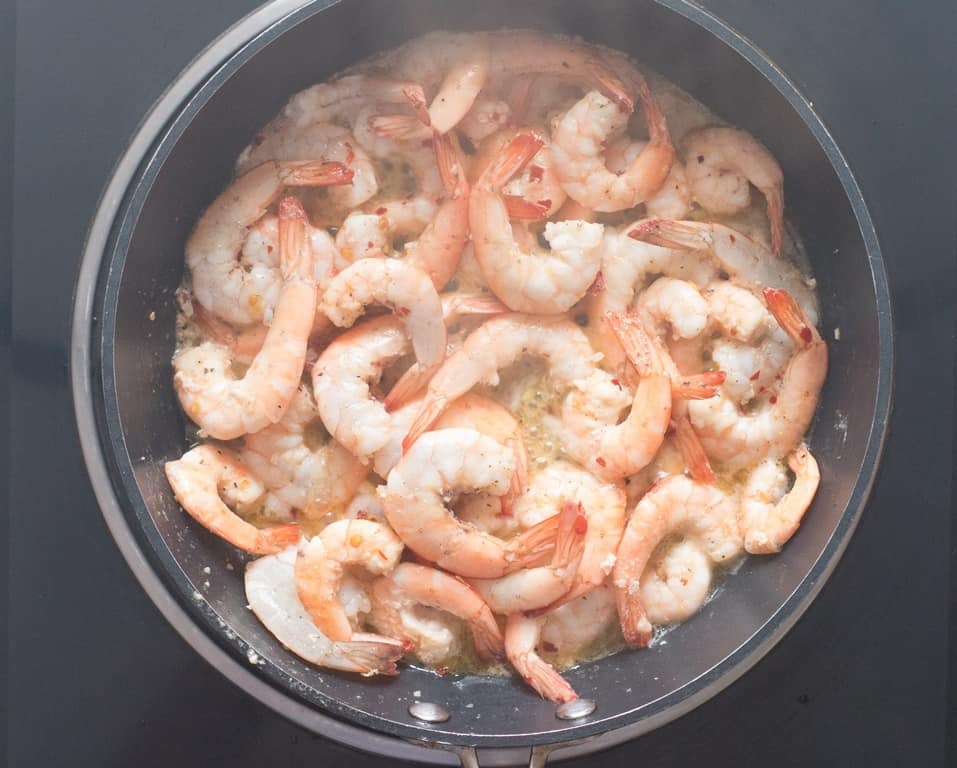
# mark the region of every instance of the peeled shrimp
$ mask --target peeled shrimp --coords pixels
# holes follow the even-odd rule
[[[175,496],[185,511],[207,529],[239,548],[254,554],[271,554],[279,552],[300,539],[300,527],[295,523],[260,529],[245,521],[227,506],[227,502],[235,506],[250,505],[262,496],[265,489],[243,464],[237,456],[227,449],[210,445],[201,445],[186,453],[180,460],[165,463],[165,471]]]
[[[781,254],[783,226],[783,174],[777,161],[765,147],[746,131],[729,127],[711,126],[697,129],[687,134],[683,141],[688,181],[693,197],[702,207],[715,214],[733,214],[747,207],[750,201],[749,181],[766,197],[771,237],[771,250],[777,255]]]
[[[782,547],[795,533],[818,488],[820,475],[817,463],[805,445],[802,444],[788,455],[787,462],[795,477],[793,487],[787,491],[787,477],[778,461],[766,460],[753,469],[742,493],[740,523],[746,550],[753,554],[772,554],[780,551]]]
[[[614,566],[615,556],[625,525],[625,493],[622,483],[602,483],[591,473],[569,462],[558,460],[549,465],[534,476],[525,495],[518,500],[514,507],[514,514],[524,527],[535,525],[549,515],[565,500],[580,504],[587,521],[582,558],[569,590],[554,603],[562,604],[576,599],[603,583]]]
[[[316,290],[312,275],[312,253],[305,241],[305,213],[296,198],[284,198],[280,205],[280,257],[284,282],[272,322],[260,349],[243,377],[232,376],[230,351],[225,347],[209,342],[178,352],[173,360],[175,387],[184,410],[206,435],[219,439],[232,439],[261,429],[280,420],[297,390],[305,361],[308,338],[312,329],[316,300]]]
[[[408,615],[414,607],[424,606],[449,613],[465,622],[469,628],[477,655],[485,662],[504,656],[504,641],[498,625],[489,607],[475,590],[460,579],[433,568],[407,562],[401,564],[389,575],[379,579],[373,585],[373,603],[372,622],[379,631],[402,640],[408,644],[413,652],[417,651],[417,633],[407,630]]]
[[[550,563],[542,566],[526,568],[495,579],[473,579],[471,583],[495,613],[508,614],[531,611],[552,604],[569,592],[576,577],[585,547],[585,538],[588,528],[588,520],[581,505],[572,501],[563,501],[560,510],[554,553]]]
[[[543,314],[555,314],[565,312],[583,297],[597,275],[600,264],[602,225],[580,221],[547,222],[544,235],[551,249],[543,250],[532,233],[520,225],[513,226],[509,219],[508,209],[502,194],[502,187],[542,148],[543,138],[531,130],[516,135],[486,169],[472,191],[469,209],[469,219],[476,258],[492,291],[513,310]]]
[[[541,632],[541,648],[549,653],[555,653],[565,656],[574,655],[592,645],[601,638],[605,637],[611,623],[617,621],[617,609],[614,591],[606,581],[576,599],[568,601],[544,614],[545,622]]]
[[[645,211],[648,216],[654,217],[678,219],[683,218],[691,211],[692,197],[683,164],[675,159],[664,182],[658,192],[644,201]],[[605,152],[605,162],[609,171],[617,174],[624,173],[647,145],[647,141],[635,141],[627,137],[623,137],[609,145]]]
[[[492,439],[473,430],[456,428],[433,431],[422,436],[390,473],[386,485],[379,490],[387,520],[408,547],[422,557],[453,573],[474,578],[496,578],[536,562],[554,543],[557,520],[552,517],[507,543],[458,520],[444,501],[453,494],[485,492],[500,496],[507,491],[514,468],[512,452]]]
[[[290,519],[294,509],[308,520],[319,520],[331,513],[335,514],[345,508],[369,471],[344,448],[324,433],[312,395],[305,386],[300,386],[282,420],[278,423],[247,436],[240,455],[243,461],[268,489],[263,510],[265,516],[277,519]]]
[[[363,633],[353,633],[350,642],[334,642],[321,633],[312,621],[298,597],[295,577],[296,547],[290,546],[277,554],[257,559],[247,564],[245,576],[245,591],[249,606],[270,633],[286,648],[305,660],[319,666],[371,676],[376,674],[397,675],[396,661],[404,654],[404,643],[393,638]]]
[[[766,286],[786,290],[796,299],[810,318],[816,322],[818,314],[816,297],[813,292],[813,281],[808,279],[787,259],[772,252],[759,243],[737,231],[721,224],[692,221],[679,221],[660,219],[652,219],[637,223],[629,233],[630,237],[664,247],[708,253],[718,265],[740,284],[758,293]]]
[[[655,196],[662,188],[670,172],[675,153],[668,134],[667,123],[643,78],[636,81],[637,92],[644,108],[651,138],[623,173],[614,173],[607,168],[604,153],[606,144],[626,129],[629,117],[599,91],[591,91],[554,122],[552,128],[552,153],[557,174],[569,196],[586,207],[601,212],[627,210]]]
[[[622,631],[627,642],[632,645],[642,647],[650,643],[652,628],[643,600],[641,578],[657,546],[667,535],[680,534],[697,543],[714,563],[729,562],[743,552],[743,542],[738,531],[736,501],[711,485],[699,483],[677,474],[657,483],[640,501],[631,515],[619,548],[612,581],[615,588]]]
[[[782,375],[778,391],[770,396],[766,404],[751,413],[743,414],[727,396],[720,395],[715,398],[688,403],[691,420],[709,456],[722,462],[727,469],[734,469],[752,465],[767,457],[776,458],[784,456],[799,444],[810,424],[827,371],[827,346],[809,318],[798,304],[786,291],[766,289],[764,293],[770,311],[794,342],[796,350]]]
[[[712,561],[699,545],[692,540],[683,540],[675,543],[660,552],[661,547],[657,548],[641,576],[640,593],[647,615],[647,620],[653,625],[663,625],[681,622],[693,615],[704,605],[712,585]]]
[[[266,311],[279,299],[268,301],[265,297],[276,294],[276,274],[270,269],[262,269],[253,260],[249,266],[241,263],[239,255],[250,229],[259,221],[288,186],[324,186],[350,184],[353,173],[340,162],[266,162],[236,179],[204,212],[187,241],[186,260],[192,276],[192,288],[195,298],[203,307],[224,320],[239,325],[262,323]]]
[[[349,641],[353,634],[353,629],[339,599],[339,590],[347,566],[359,567],[372,575],[382,575],[391,572],[399,562],[404,547],[401,541],[386,524],[370,520],[346,519],[331,523],[301,548],[296,560],[295,575],[299,599],[320,631],[332,641]]]

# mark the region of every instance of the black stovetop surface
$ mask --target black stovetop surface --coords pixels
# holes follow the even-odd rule
[[[166,0],[147,4],[119,0],[22,0],[17,6],[13,257],[13,366],[10,446],[8,756],[10,766],[251,766],[298,764],[367,767],[395,765],[316,738],[258,704],[206,665],[168,626],[134,580],[107,532],[89,486],[77,441],[68,386],[68,326],[73,285],[85,229],[112,164],[140,118],[169,81],[216,34],[256,4],[254,0]],[[882,471],[863,519],[839,567],[811,609],[775,650],[740,681],[693,713],[639,740],[574,765],[796,765],[944,765],[946,732],[949,514],[951,496],[955,261],[955,4],[949,3],[790,1],[709,0],[703,4],[762,46],[812,100],[854,169],[875,220],[890,274],[896,319],[898,359],[896,405]],[[0,15],[2,61],[12,61],[13,27]]]

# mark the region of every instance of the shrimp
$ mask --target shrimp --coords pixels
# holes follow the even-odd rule
[[[282,421],[247,436],[240,456],[243,461],[268,489],[263,511],[269,518],[288,519],[296,509],[309,521],[318,521],[345,508],[367,475],[367,469],[344,448],[328,437],[321,425],[311,393],[301,384]]]
[[[715,214],[733,214],[747,207],[750,201],[749,181],[766,197],[771,237],[771,251],[780,257],[782,245],[784,197],[783,192],[783,174],[778,163],[765,146],[744,130],[721,126],[708,126],[691,131],[684,139],[684,150],[688,181],[693,197],[702,207]]]
[[[813,280],[806,278],[793,263],[732,228],[716,223],[651,219],[637,223],[629,233],[629,237],[670,248],[707,253],[739,284],[757,293],[766,287],[780,288],[789,292],[799,303],[809,317],[816,323],[818,315],[816,298],[813,292]]]
[[[374,212],[354,211],[347,216],[336,234],[335,245],[349,263],[367,258],[383,258],[394,255],[393,241],[398,237],[418,237],[428,225],[437,211],[437,204],[427,196],[419,195],[410,198],[384,203],[376,208]]]
[[[663,336],[666,324],[670,329],[673,337],[686,339],[696,337],[704,331],[709,319],[709,306],[697,288],[690,282],[664,276],[659,278],[639,294],[636,305],[637,312],[647,321],[651,321],[651,326],[659,336]]]
[[[691,211],[692,198],[684,166],[681,162],[675,160],[660,190],[644,201],[646,215],[653,217],[679,219],[683,218]],[[609,171],[618,174],[624,173],[648,144],[644,141],[635,141],[627,137],[622,137],[609,145],[605,152],[605,164]]]
[[[329,203],[337,209],[347,210],[359,205],[373,197],[378,190],[378,181],[372,161],[347,129],[327,123],[312,123],[295,127],[281,118],[267,126],[259,135],[260,143],[252,145],[241,154],[236,169],[237,174],[244,174],[259,164],[300,160],[322,160],[338,162],[351,172],[349,187],[328,190]]]
[[[665,548],[657,547],[641,575],[640,592],[649,622],[653,625],[662,625],[682,622],[698,611],[704,604],[710,591],[712,582],[712,564],[707,554],[693,540],[680,540]]]
[[[497,384],[499,372],[527,354],[541,357],[548,363],[550,376],[555,386],[568,389],[578,380],[582,380],[594,373],[595,354],[580,328],[566,318],[547,318],[510,314],[492,318],[470,334],[460,349],[450,355],[431,380],[420,407],[420,411],[402,444],[406,451],[438,418],[448,405],[480,383]]]
[[[334,641],[349,641],[353,634],[353,629],[339,599],[340,587],[346,566],[359,566],[369,573],[379,576],[389,573],[397,566],[404,548],[401,541],[386,524],[370,520],[347,519],[333,522],[300,548],[295,565],[295,574],[298,597],[316,626],[325,636]]]
[[[545,236],[551,250],[543,250],[531,232],[520,226],[513,226],[509,220],[508,209],[502,195],[502,187],[542,148],[543,138],[535,132],[525,131],[516,135],[485,170],[472,192],[469,209],[469,219],[476,258],[492,291],[513,310],[545,314],[558,314],[566,311],[583,297],[598,273],[601,258],[600,249],[603,228],[600,224],[578,221],[547,222]]]
[[[470,630],[475,650],[481,660],[488,662],[504,655],[504,641],[498,625],[489,607],[475,590],[459,578],[430,567],[407,562],[401,564],[389,575],[379,579],[373,585],[373,606],[372,621],[379,631],[403,640],[414,652],[417,648],[417,633],[408,631],[406,617],[415,606],[424,606],[446,612],[464,621]]]
[[[552,126],[552,151],[556,172],[569,196],[588,208],[601,212],[627,210],[657,195],[666,182],[675,158],[675,153],[668,134],[667,122],[643,78],[636,74],[636,90],[644,108],[650,139],[623,173],[618,174],[608,169],[604,155],[606,143],[626,129],[628,118],[614,103],[597,91],[590,91],[563,115],[555,119]]]
[[[672,410],[672,379],[644,324],[636,318],[626,324],[620,315],[611,314],[606,320],[621,336],[630,338],[647,351],[646,359],[631,361],[639,364],[640,379],[632,397],[619,381],[598,368],[585,380],[578,383],[566,399],[563,409],[563,423],[566,429],[566,452],[603,480],[618,480],[638,472],[651,461],[661,445],[670,421]],[[620,411],[630,406],[629,412],[624,421],[619,421]]]
[[[300,527],[295,523],[260,529],[245,521],[227,506],[227,502],[235,506],[250,505],[262,496],[265,489],[234,453],[224,448],[201,444],[184,454],[179,460],[165,463],[165,471],[177,501],[193,519],[234,546],[253,554],[274,554],[297,542],[300,536]]]
[[[526,494],[517,501],[513,513],[526,528],[536,524],[566,500],[579,503],[587,519],[587,530],[584,541],[584,552],[568,592],[549,605],[550,609],[574,600],[602,584],[614,566],[616,551],[624,529],[626,500],[623,483],[602,483],[591,473],[565,461],[557,460],[535,475]]]
[[[726,563],[739,556],[743,549],[743,542],[738,531],[736,501],[711,485],[696,482],[681,475],[675,475],[660,481],[639,501],[629,520],[617,554],[617,560],[611,581],[615,588],[621,627],[626,641],[632,646],[645,647],[651,641],[652,627],[643,601],[641,579],[656,548],[668,535],[681,534],[697,543],[713,563]]]
[[[485,492],[501,496],[507,491],[514,468],[512,451],[474,430],[456,428],[429,432],[421,437],[389,474],[386,485],[379,488],[385,514],[389,522],[408,547],[422,557],[453,573],[472,578],[496,578],[538,562],[554,543],[558,520],[554,516],[507,543],[456,519],[444,500],[452,494]]]
[[[305,213],[296,198],[284,198],[280,204],[280,253],[284,282],[273,319],[261,348],[242,378],[232,377],[230,354],[226,347],[208,342],[177,353],[173,360],[174,384],[184,411],[201,429],[201,433],[219,439],[229,440],[263,428],[280,420],[297,390],[305,362],[308,339],[312,328],[316,302],[316,290],[312,275],[311,250],[305,242]]]
[[[495,613],[507,614],[531,611],[552,604],[569,592],[576,577],[585,550],[585,538],[588,528],[588,520],[580,503],[566,500],[561,503],[558,526],[553,557],[548,565],[526,568],[495,579],[473,579],[471,583]]]
[[[751,554],[770,554],[778,552],[797,530],[816,493],[820,480],[820,472],[816,461],[805,444],[801,444],[787,456],[787,463],[795,477],[793,487],[786,493],[787,477],[779,463],[773,460],[765,460],[753,470],[743,491],[740,512],[740,522],[746,549]]]
[[[749,414],[742,414],[733,402],[725,396],[688,403],[691,420],[709,456],[720,461],[730,470],[752,465],[767,457],[780,458],[797,446],[810,425],[826,375],[828,363],[827,346],[809,318],[792,296],[785,291],[767,288],[764,293],[769,309],[785,332],[791,337],[796,349],[783,374],[777,392],[769,397],[767,405]]]
[[[324,667],[370,676],[378,674],[397,675],[396,661],[404,654],[404,643],[393,638],[363,633],[353,633],[350,642],[334,642],[321,633],[312,621],[298,597],[295,577],[296,547],[290,546],[277,554],[257,559],[247,564],[245,576],[245,590],[248,605],[269,632],[286,648],[308,662]]]
[[[544,699],[558,703],[574,701],[578,696],[572,687],[555,669],[539,656],[537,650],[540,640],[542,627],[546,621],[545,617],[530,618],[518,612],[508,616],[505,633],[505,651],[509,661],[525,682],[529,685]]]
[[[440,134],[446,134],[456,126],[467,114],[484,86],[489,73],[490,52],[487,40],[477,35],[437,32],[418,38],[400,49],[394,55],[390,69],[399,75],[423,83],[429,91],[436,91],[428,109],[429,125]]]
[[[508,102],[494,98],[483,93],[478,96],[469,111],[458,125],[458,131],[473,144],[478,144],[507,125],[512,115],[511,107]]]
[[[494,505],[498,509],[497,514],[510,517],[511,505],[526,492],[528,473],[528,457],[520,424],[505,406],[492,399],[472,393],[467,393],[455,401],[442,415],[434,425],[434,429],[457,428],[471,428],[494,439],[512,451],[515,470],[512,475],[508,492],[500,497],[500,502]],[[463,516],[460,510],[459,517],[468,520],[468,515]]]
[[[555,172],[549,141],[544,134],[539,134],[543,141],[541,148],[515,176],[502,187],[508,218],[522,220],[548,219],[566,203],[567,196]],[[472,164],[472,173],[479,176],[498,156],[519,133],[520,129],[510,128],[499,131],[483,142]],[[576,217],[566,216],[571,219]]]
[[[240,326],[263,322],[267,307],[273,307],[278,297],[267,305],[263,297],[275,293],[276,274],[270,269],[262,270],[253,262],[248,272],[238,257],[250,228],[257,223],[288,186],[324,186],[350,184],[353,173],[340,162],[266,162],[236,179],[202,214],[187,242],[186,260],[192,276],[192,288],[195,298],[203,307],[224,320]]]

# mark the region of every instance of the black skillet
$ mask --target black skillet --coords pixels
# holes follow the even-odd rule
[[[837,563],[857,523],[876,473],[891,401],[893,340],[888,289],[876,236],[854,178],[823,124],[788,79],[752,45],[707,12],[688,2],[443,2],[439,0],[358,0],[299,2],[276,0],[237,23],[188,66],[149,113],[118,164],[92,224],[79,277],[74,313],[72,369],[75,406],[87,465],[107,523],[139,581],[172,624],[211,664],[257,699],[315,732],[376,754],[435,763],[507,765],[530,759],[542,766],[553,748],[558,758],[589,753],[640,735],[688,711],[723,689],[761,659],[803,613]],[[802,528],[778,557],[751,558],[705,610],[668,635],[667,644],[582,665],[566,675],[577,691],[598,705],[590,715],[566,721],[515,679],[445,678],[410,668],[392,680],[366,680],[311,667],[285,651],[245,607],[241,575],[243,556],[189,521],[172,498],[162,467],[185,449],[184,424],[171,384],[175,289],[182,277],[184,241],[198,214],[228,182],[236,156],[257,129],[277,113],[290,94],[368,56],[433,29],[493,29],[507,26],[573,34],[630,53],[766,143],[785,169],[787,216],[804,238],[819,288],[831,365],[810,444],[823,470],[821,488]],[[426,723],[409,714],[415,702],[435,704],[450,716],[443,722]]]

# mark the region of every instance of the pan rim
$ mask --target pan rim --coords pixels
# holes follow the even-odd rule
[[[94,318],[98,288],[104,284],[103,273],[118,238],[117,227],[130,219],[131,191],[141,186],[161,144],[176,144],[171,132],[192,110],[201,108],[235,69],[289,29],[341,0],[276,0],[240,20],[199,54],[164,92],[138,128],[106,186],[89,231],[74,296],[71,355],[71,379],[81,447],[99,505],[112,534],[137,579],[166,618],[189,644],[219,671],[266,705],[301,725],[337,741],[384,754],[406,757],[396,751],[410,750],[409,759],[446,763],[451,756],[399,742],[393,737],[421,739],[434,735],[436,741],[496,748],[554,743],[556,733],[563,740],[596,737],[584,745],[568,750],[564,757],[608,747],[647,732],[690,711],[735,681],[762,658],[801,617],[837,565],[862,514],[874,482],[885,443],[892,403],[894,350],[891,299],[876,233],[855,178],[834,140],[805,97],[759,48],[712,14],[687,0],[654,0],[658,4],[707,30],[745,59],[782,94],[815,137],[835,171],[854,212],[869,261],[878,318],[878,352],[875,407],[868,433],[864,460],[842,516],[804,581],[752,637],[709,671],[675,692],[638,710],[657,709],[649,714],[638,714],[636,721],[616,726],[615,721],[636,714],[636,710],[556,730],[519,736],[478,735],[399,724],[394,729],[382,727],[393,722],[380,718],[362,727],[344,722],[336,716],[307,705],[283,690],[281,679],[264,680],[236,658],[239,649],[226,650],[201,629],[196,607],[169,593],[169,587],[143,551],[125,515],[109,465],[102,420],[97,418],[96,402],[100,389],[94,368],[94,331],[108,317]]]

